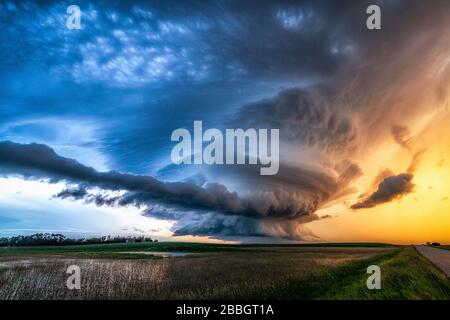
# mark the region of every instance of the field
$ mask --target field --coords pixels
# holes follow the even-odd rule
[[[258,245],[224,245],[181,243],[138,243],[130,244],[87,245],[83,246],[0,248],[0,299],[450,299],[450,280],[412,247],[397,247],[380,244]],[[374,264],[380,266],[382,273],[382,290],[367,290],[367,267]],[[81,268],[81,290],[70,290],[66,289],[67,267],[74,264]],[[158,253],[181,255],[173,257],[161,257]]]

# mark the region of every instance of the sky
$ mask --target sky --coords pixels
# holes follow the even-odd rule
[[[338,241],[355,242],[420,243],[431,241],[450,243],[450,112],[450,3],[446,0],[344,1],[236,1],[152,1],[1,1],[0,7],[0,237],[51,231],[77,237],[97,235],[145,235],[172,241],[282,242]],[[204,128],[232,129],[237,128],[278,128],[280,133],[280,171],[274,176],[262,176],[254,165],[175,165],[171,159],[171,133],[180,127],[192,131],[194,120],[202,120]],[[381,8],[381,31],[366,28],[367,6],[374,4]],[[81,29],[67,29],[68,7],[75,4],[81,9]]]

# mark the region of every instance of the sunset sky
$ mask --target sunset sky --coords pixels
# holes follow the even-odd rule
[[[81,10],[81,30],[66,29],[68,1],[27,2],[2,1],[0,10],[0,236],[56,231],[75,237],[107,234],[148,235],[162,240],[271,242],[276,241],[343,241],[399,243],[450,242],[450,4],[449,0],[343,1],[182,1],[76,1]],[[171,132],[179,127],[192,130],[195,119],[203,121],[203,128],[278,128],[280,132],[280,173],[265,177],[252,165],[176,165],[171,162]],[[373,3],[381,6],[382,30],[368,30],[366,8]]]

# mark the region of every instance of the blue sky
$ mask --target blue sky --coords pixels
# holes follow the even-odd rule
[[[7,169],[0,178],[2,193],[0,204],[0,234],[28,233],[41,230],[55,230],[79,235],[101,233],[145,233],[169,238],[174,234],[216,238],[254,236],[271,236],[304,240],[312,235],[302,227],[304,223],[322,218],[315,213],[323,204],[335,202],[345,194],[356,194],[350,184],[362,174],[355,150],[360,150],[361,138],[370,140],[391,123],[359,124],[357,114],[374,114],[382,109],[367,103],[380,88],[362,80],[358,93],[352,85],[356,74],[367,80],[377,69],[365,70],[366,65],[381,63],[375,39],[380,39],[394,51],[397,45],[396,36],[384,33],[369,38],[365,23],[365,3],[352,1],[215,1],[76,1],[81,10],[81,30],[68,30],[66,25],[68,1],[5,1],[0,4],[0,140],[13,142],[18,148],[33,142],[43,147],[26,151],[53,156],[46,148],[51,148],[59,157],[72,159],[99,172],[114,171],[171,183],[180,182],[217,196],[218,191],[206,183],[218,183],[226,189],[226,195],[251,203],[256,189],[258,197],[270,202],[247,205],[252,208],[232,213],[227,206],[196,207],[173,198],[175,206],[160,199],[143,203],[135,199],[126,205],[98,206],[88,199],[54,197],[64,189],[85,188],[91,193],[130,195],[123,185],[113,187],[60,175],[52,171],[27,176],[24,171]],[[193,120],[202,120],[205,127],[281,127],[284,172],[272,180],[255,177],[245,168],[208,168],[200,166],[177,167],[170,163],[171,132],[180,127],[192,128]],[[386,21],[391,21],[406,6],[402,0],[395,4],[375,1],[382,4]],[[412,19],[404,17],[397,29],[410,28]],[[350,104],[336,98],[350,92]],[[360,101],[369,106],[359,108]]]

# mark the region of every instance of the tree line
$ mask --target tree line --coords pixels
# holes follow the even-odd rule
[[[8,237],[0,237],[0,247],[15,246],[41,246],[50,245],[54,246],[67,245],[93,244],[112,243],[125,243],[148,242],[158,242],[150,237],[142,236],[127,237],[121,236],[115,236],[113,237],[109,235],[100,237],[82,238],[70,238],[58,233],[38,233],[31,235],[23,235]]]

